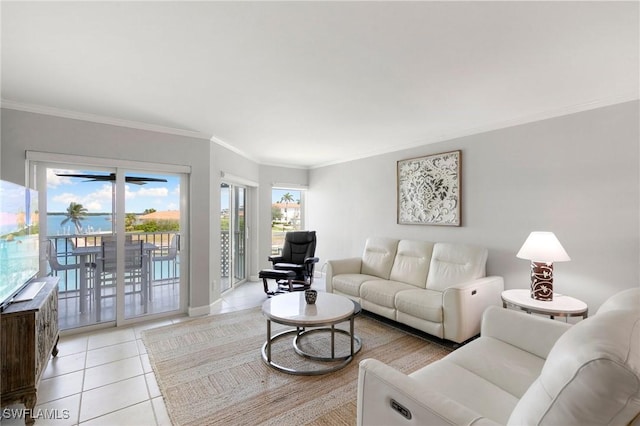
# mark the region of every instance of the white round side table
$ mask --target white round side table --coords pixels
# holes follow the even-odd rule
[[[504,309],[510,306],[518,308],[530,314],[533,313],[547,315],[552,319],[556,317],[568,317],[581,316],[584,320],[588,315],[588,305],[582,301],[575,298],[555,293],[552,301],[542,301],[531,298],[529,289],[512,289],[503,291],[501,295]]]

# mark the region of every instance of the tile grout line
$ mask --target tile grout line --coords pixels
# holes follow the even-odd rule
[[[129,405],[124,406],[102,414],[101,415],[85,419],[82,423],[85,423],[89,421],[97,419],[134,406],[150,400],[150,397],[149,399],[136,402]],[[147,388],[147,393],[149,396],[148,388],[146,384],[146,379],[144,378],[144,374],[140,375],[141,374],[129,377],[113,382],[94,388],[84,391],[83,389],[82,393],[97,390],[101,388],[123,382],[132,379],[136,377],[142,376],[142,378],[145,382],[145,388]],[[79,420],[77,424],[81,424]]]
[[[79,347],[85,347],[82,353],[84,357],[82,364],[82,377],[77,417],[73,425],[77,426],[132,407],[146,402],[151,404],[155,426],[160,426],[167,417],[166,406],[162,394],[153,398],[150,389],[150,383],[146,375],[152,373],[154,381],[156,377],[152,367],[149,372],[145,372],[145,362],[142,351],[146,349],[142,337],[142,332],[147,329],[172,324],[177,324],[186,320],[182,317],[177,318],[169,318],[167,323],[152,324],[148,326],[142,325],[138,332],[135,324],[122,329],[129,328],[134,337],[123,336],[125,340],[119,341],[120,336],[105,338],[112,343],[103,346],[99,339],[117,329],[106,329],[90,331],[82,338],[86,339]],[[135,345],[139,364],[141,368],[141,373],[90,389],[85,391],[84,387],[88,379],[86,370],[123,360],[121,359],[115,360],[89,367],[89,351],[103,350],[112,346],[128,343],[132,341]],[[144,382],[147,398],[133,404],[124,406],[91,418],[85,419],[80,424],[83,403],[86,396],[85,392],[96,390],[111,385],[135,378],[140,376]],[[222,299],[227,305],[220,311],[234,311],[262,305],[263,297],[261,286],[256,285],[255,291],[246,286],[246,295],[238,295]],[[91,344],[102,345],[90,348]],[[154,399],[158,399],[158,404],[154,403]],[[159,411],[164,407],[164,413]],[[221,313],[216,311],[210,314]],[[130,356],[122,359],[133,358]]]
[[[79,401],[76,422],[73,424],[78,425],[80,424],[80,418],[82,407],[82,403],[84,392],[84,386],[86,377],[87,363],[88,356],[89,336],[86,336],[86,339],[84,351],[83,373],[81,384]]]

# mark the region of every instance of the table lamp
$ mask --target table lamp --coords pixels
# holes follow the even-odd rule
[[[569,261],[570,258],[553,232],[531,232],[516,256],[519,258],[526,259],[531,261],[531,298],[543,301],[553,301],[553,262],[565,261]]]

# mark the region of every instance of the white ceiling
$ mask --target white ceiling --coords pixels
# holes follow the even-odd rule
[[[72,114],[198,132],[260,163],[300,167],[315,167],[639,98],[639,2],[361,2],[1,2],[2,35],[2,94],[3,106]]]

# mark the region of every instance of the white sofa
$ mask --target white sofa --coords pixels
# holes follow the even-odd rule
[[[360,303],[363,309],[404,324],[438,337],[460,343],[480,333],[481,314],[489,305],[501,305],[500,295],[504,286],[502,277],[486,277],[485,268],[487,257],[487,249],[481,247],[459,244],[404,240],[380,237],[373,237],[366,240],[363,257],[327,261],[326,291],[346,296]]]
[[[361,360],[358,383],[357,425],[516,425],[548,425],[552,426],[617,425],[640,424],[640,288],[619,292],[602,305],[596,315],[574,325],[513,310],[491,307],[484,313],[481,337],[456,350],[447,356],[408,375],[374,359]],[[410,414],[408,419],[391,407],[392,401],[399,410]]]

